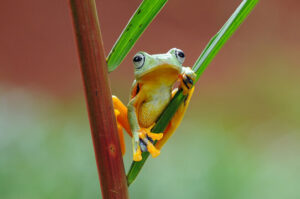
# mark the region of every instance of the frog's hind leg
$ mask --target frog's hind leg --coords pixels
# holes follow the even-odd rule
[[[187,108],[190,101],[192,95],[194,91],[194,87],[192,87],[188,89],[187,95],[188,95],[184,102],[182,103],[173,117],[169,123],[163,134],[164,134],[162,139],[158,141],[156,145],[155,145],[157,149],[161,149],[161,148],[165,143],[171,136],[177,128],[181,122],[185,112]],[[174,89],[172,93],[172,97],[175,95],[178,89]]]
[[[119,136],[122,153],[124,156],[125,152],[125,144],[124,142],[123,127],[127,133],[132,137],[132,135],[127,117],[127,108],[116,96],[112,96],[114,111],[117,123],[118,133]]]
[[[114,109],[115,116],[117,121],[118,136],[119,136],[120,143],[122,154],[123,156],[125,153],[125,145],[124,141],[123,128],[118,121],[117,117],[118,118],[120,116],[120,112],[116,109]]]

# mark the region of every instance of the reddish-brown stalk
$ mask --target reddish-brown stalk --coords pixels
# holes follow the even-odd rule
[[[96,159],[102,192],[103,199],[110,199],[114,198],[119,199],[124,199],[128,198],[128,193],[127,184],[122,157],[113,109],[110,89],[107,75],[108,75],[106,60],[101,35],[97,14],[95,2],[94,0],[70,0],[71,7],[77,42],[81,65],[81,69],[85,90],[88,111]]]

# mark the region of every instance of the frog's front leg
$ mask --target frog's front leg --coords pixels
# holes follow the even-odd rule
[[[131,129],[133,135],[132,139],[133,155],[133,159],[134,161],[138,161],[142,160],[141,151],[139,144],[139,136],[138,129],[139,131],[139,126],[136,114],[136,109],[135,107],[139,104],[138,95],[137,96],[130,100],[130,101],[127,107],[128,107],[128,119]]]
[[[157,149],[161,149],[161,148],[171,136],[177,128],[181,122],[188,106],[192,95],[194,91],[194,87],[193,84],[195,80],[196,75],[191,68],[187,67],[182,67],[182,72],[180,76],[180,86],[183,90],[183,94],[187,96],[184,102],[179,107],[177,111],[172,118],[168,125],[163,134],[164,134],[163,138],[157,142],[156,147]],[[177,88],[172,91],[172,98],[177,93],[178,89]]]
[[[139,126],[137,114],[137,108],[135,107],[139,107],[142,102],[143,102],[141,94],[139,94],[136,96],[129,102],[128,107],[128,119],[133,135],[132,141],[133,147],[133,160],[136,161],[141,161],[142,159],[141,152],[144,151],[149,151],[150,154],[154,157],[158,156],[160,153],[160,151],[156,149],[154,145],[153,144],[153,140],[156,140],[161,139],[162,135],[152,135],[152,133],[150,133],[151,127],[147,128],[142,128]]]
[[[180,86],[183,90],[183,94],[186,95],[190,92],[191,88],[192,88],[195,81],[196,75],[195,73],[191,68],[187,67],[182,67],[182,71],[180,75]]]
[[[194,91],[194,85],[193,87],[189,89],[187,96],[187,97],[184,102],[179,107],[177,111],[172,118],[168,125],[163,134],[164,134],[163,138],[156,143],[158,144],[155,145],[157,149],[161,149],[162,147],[172,135],[180,124],[182,120],[189,103]],[[172,93],[172,97],[174,97],[174,96],[178,90],[177,88],[175,89],[174,89]]]

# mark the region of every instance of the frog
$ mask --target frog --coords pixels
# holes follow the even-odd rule
[[[172,48],[167,53],[161,54],[153,54],[151,55],[142,51],[138,52],[133,58],[134,72],[134,80],[131,89],[129,102],[126,107],[119,98],[115,96],[112,96],[114,111],[116,119],[122,154],[124,155],[125,151],[125,146],[124,142],[123,129],[132,137],[133,161],[142,161],[142,152],[149,152],[152,156],[154,158],[160,155],[160,149],[174,132],[178,126],[180,124],[194,90],[194,83],[196,75],[190,67],[183,66],[185,55],[183,51],[177,48]],[[157,120],[179,89],[183,89],[183,94],[187,96],[185,99],[184,103],[182,103],[164,131],[165,132],[155,133],[151,132],[151,130],[157,122]]]

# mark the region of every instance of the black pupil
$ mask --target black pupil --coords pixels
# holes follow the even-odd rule
[[[142,56],[138,55],[139,56],[135,56],[133,60],[134,62],[138,62],[142,61],[143,57],[142,59]]]
[[[182,51],[179,51],[178,54],[179,57],[184,58],[185,55],[184,54]]]

